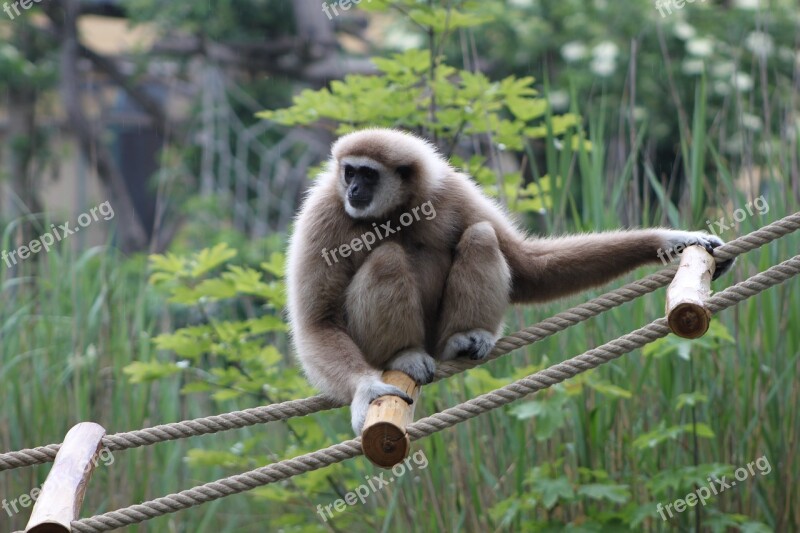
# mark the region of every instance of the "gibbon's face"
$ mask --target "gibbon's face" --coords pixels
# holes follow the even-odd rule
[[[377,218],[384,216],[400,205],[404,203],[408,195],[404,183],[401,169],[390,169],[369,157],[361,156],[347,156],[342,158],[339,165],[340,173],[340,184],[346,212],[354,219]]]

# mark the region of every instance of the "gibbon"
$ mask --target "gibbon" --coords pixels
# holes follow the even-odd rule
[[[351,420],[354,433],[360,434],[369,404],[379,396],[390,394],[412,401],[403,391],[380,381],[383,369],[401,370],[422,385],[433,381],[436,362],[462,357],[482,359],[490,353],[501,332],[504,313],[510,304],[548,301],[600,285],[639,266],[659,262],[659,254],[698,243],[710,251],[724,242],[706,233],[661,229],[630,230],[546,238],[528,238],[496,203],[484,195],[470,177],[452,168],[430,143],[412,134],[392,129],[367,129],[342,136],[333,146],[328,166],[310,189],[299,212],[289,246],[287,274],[289,319],[295,351],[310,382],[331,398],[351,404]],[[730,268],[732,261],[718,264],[715,278]]]

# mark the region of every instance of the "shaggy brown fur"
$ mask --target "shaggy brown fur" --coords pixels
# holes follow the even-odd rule
[[[544,239],[526,237],[495,202],[485,197],[469,177],[452,169],[428,142],[396,130],[365,130],[345,136],[334,145],[328,167],[311,190],[298,216],[289,251],[288,277],[290,318],[296,351],[310,381],[331,397],[353,403],[353,427],[359,432],[368,403],[378,395],[399,392],[379,381],[383,368],[401,369],[423,384],[433,379],[434,360],[462,356],[482,358],[488,354],[501,331],[503,315],[510,303],[540,302],[562,297],[606,282],[641,265],[658,262],[658,251],[697,241],[713,248],[722,242],[706,234],[660,229],[612,232]],[[342,177],[343,159],[380,169],[380,185],[365,217],[354,218],[347,211],[347,187]],[[323,258],[323,250],[333,251],[388,222],[398,230],[377,240],[370,250],[353,245],[347,257]],[[427,203],[435,209],[435,216],[421,217],[404,227],[399,217]]]

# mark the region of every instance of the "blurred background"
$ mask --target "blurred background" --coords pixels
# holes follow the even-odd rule
[[[793,0],[480,0],[209,0],[201,3],[152,0],[10,0],[0,3],[0,442],[3,452],[58,442],[75,422],[93,420],[113,433],[312,395],[291,355],[285,322],[284,251],[297,207],[337,136],[365,126],[394,126],[422,133],[537,235],[655,225],[714,232],[729,241],[800,209],[800,11]],[[316,512],[378,473],[364,457],[130,528],[134,531],[667,531],[800,531],[800,383],[800,288],[796,279],[720,314],[705,337],[689,342],[670,336],[592,372],[414,444],[430,462],[326,521]],[[277,423],[115,453],[113,464],[99,466],[87,491],[83,517],[109,511],[350,439],[349,413],[343,409]],[[416,417],[431,414],[603,343],[663,315],[664,291],[658,291],[500,360],[424,389]],[[706,502],[663,520],[656,509],[760,458],[771,466]],[[741,257],[733,272],[715,283],[717,291],[798,253],[800,236],[794,234]],[[47,465],[0,473],[0,498],[17,499],[45,481]],[[590,295],[508,313],[510,333],[587,299]],[[24,528],[31,508],[0,512],[0,530]],[[626,277],[614,287],[653,271],[650,267]]]

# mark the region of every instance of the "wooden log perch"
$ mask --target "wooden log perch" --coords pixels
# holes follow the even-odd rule
[[[414,407],[419,396],[419,387],[414,380],[404,373],[398,371],[390,370],[383,373],[382,379],[385,383],[393,385],[404,391],[414,400],[414,404],[410,405],[399,397],[389,395],[380,397],[373,401],[368,410],[362,434],[362,448],[366,457],[376,465],[385,468],[390,468],[399,463],[409,455],[411,445],[410,440],[405,428],[413,421]]]
[[[705,300],[710,296],[710,285],[713,273],[716,267],[714,258],[702,246],[691,246],[682,251],[680,266],[673,280],[667,290],[666,305],[666,310],[669,326],[673,333],[683,338],[692,339],[698,338],[705,334],[709,327],[711,315],[710,311],[705,307]]]
[[[106,433],[103,427],[94,423],[80,423],[71,428],[67,434],[56,456],[54,464],[50,471],[32,511],[31,517],[25,529],[25,533],[71,533],[71,522],[78,519],[88,482],[97,463],[98,454],[102,446],[102,439]]]

